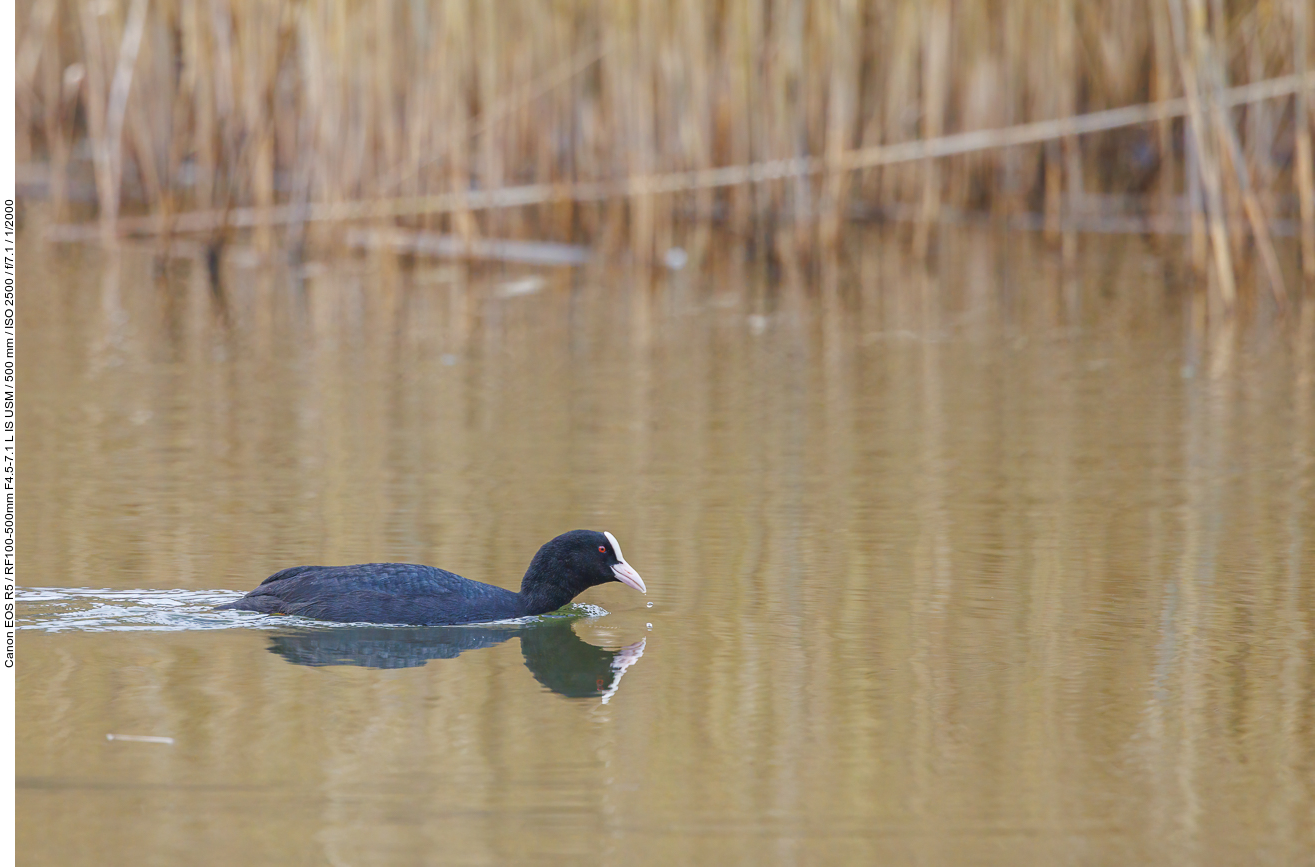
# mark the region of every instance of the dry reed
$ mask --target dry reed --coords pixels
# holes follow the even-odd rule
[[[1253,248],[1276,300],[1286,295],[1269,221],[1301,219],[1303,267],[1315,276],[1315,194],[1312,189],[1309,81],[1229,112],[1231,84],[1294,81],[1309,69],[1309,1],[1156,0],[1149,11],[1131,0],[1047,3],[1024,0],[825,0],[731,0],[718,4],[637,0],[605,5],[537,0],[493,6],[463,0],[284,3],[273,0],[23,0],[18,7],[19,160],[48,162],[57,201],[76,155],[91,153],[101,222],[108,234],[119,230],[120,200],[164,226],[226,225],[240,208],[254,226],[319,217],[390,219],[464,236],[525,234],[560,241],[616,242],[623,234],[641,259],[662,250],[676,219],[721,216],[741,232],[833,238],[851,212],[916,207],[915,246],[926,247],[942,207],[1010,213],[1039,209],[1052,233],[1119,196],[1133,195],[1138,212],[1199,217],[1195,248],[1211,250],[1217,297],[1226,308],[1234,303],[1236,273]],[[1142,126],[1082,128],[1079,118],[1123,106]],[[960,137],[984,132],[990,143],[967,148]],[[215,211],[220,219],[183,219],[193,211]]]

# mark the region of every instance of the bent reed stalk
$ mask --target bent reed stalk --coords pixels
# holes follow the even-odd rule
[[[1276,301],[1287,295],[1267,223],[1276,218],[1300,220],[1308,270],[1315,212],[1310,155],[1309,0],[1153,0],[1150,11],[1132,0],[1050,3],[1035,0],[826,0],[624,1],[612,4],[535,0],[493,5],[466,0],[333,2],[258,0],[20,0],[18,11],[18,161],[46,163],[57,203],[88,152],[103,231],[207,230],[319,220],[386,218],[464,236],[527,234],[552,240],[597,242],[626,236],[640,258],[654,257],[675,220],[716,216],[747,233],[816,223],[834,241],[836,223],[853,212],[913,208],[920,249],[943,207],[1008,214],[1041,209],[1050,227],[1132,198],[1137,212],[1164,218],[1198,214],[1214,253],[1214,285],[1225,308],[1250,235]],[[150,219],[120,219],[120,203]]]

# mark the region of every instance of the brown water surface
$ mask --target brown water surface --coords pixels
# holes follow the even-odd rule
[[[255,266],[240,249],[225,260],[222,296],[211,292],[202,260],[25,241],[20,309],[20,637],[18,731],[18,850],[24,865],[445,864],[1308,864],[1315,861],[1315,586],[1315,304],[1281,322],[1246,312],[1235,326],[1208,329],[1190,291],[1166,288],[1166,266],[1141,239],[1085,238],[1072,273],[1032,236],[967,229],[946,234],[929,268],[881,230],[856,231],[843,258],[807,274],[755,265],[718,239],[675,273],[590,266],[552,270],[342,257],[288,269]],[[649,586],[647,597],[613,584],[578,600],[607,609],[503,633],[320,629],[207,609],[286,565],[394,560],[424,562],[511,587],[540,543],[575,526],[611,530]],[[106,739],[109,734],[172,738],[172,743]]]

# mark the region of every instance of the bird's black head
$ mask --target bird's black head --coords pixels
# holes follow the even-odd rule
[[[534,557],[523,579],[520,594],[526,601],[529,614],[545,613],[561,607],[588,588],[616,580],[646,594],[646,588],[641,577],[624,559],[618,542],[611,533],[582,530],[575,530],[556,537],[541,547]]]

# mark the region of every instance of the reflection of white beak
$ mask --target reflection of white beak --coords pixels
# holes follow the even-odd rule
[[[622,583],[635,589],[642,593],[646,594],[646,587],[641,577],[626,561],[621,561],[611,567],[616,579]]]
[[[611,662],[611,667],[615,675],[609,687],[601,696],[601,704],[606,705],[618,689],[621,678],[629,667],[636,663],[643,654],[646,642],[645,638],[640,641],[622,648],[615,656]]]

